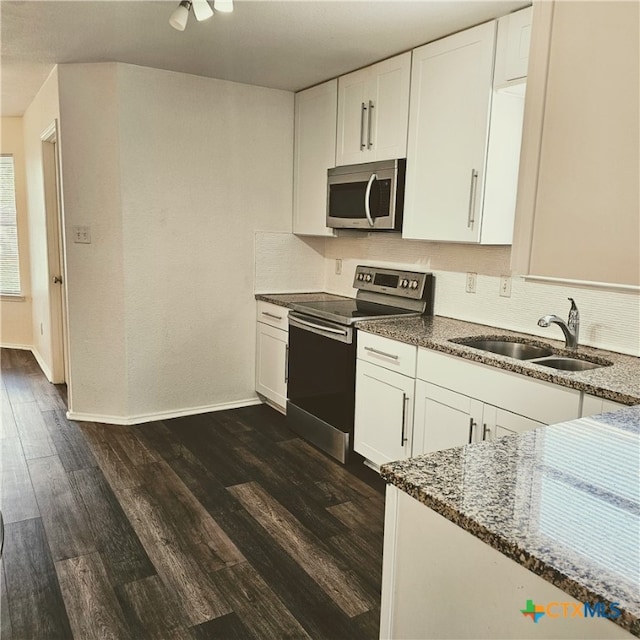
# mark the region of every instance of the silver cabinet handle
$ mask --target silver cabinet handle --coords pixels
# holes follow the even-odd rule
[[[364,201],[365,207],[365,213],[370,226],[372,227],[374,226],[374,222],[371,215],[370,208],[370,196],[371,190],[373,183],[377,178],[377,174],[373,173],[370,177],[368,181],[365,193]]]
[[[469,421],[469,433],[468,444],[472,444],[473,433],[473,429],[475,425],[473,418],[472,416]]]
[[[364,350],[372,353],[386,357],[397,361],[399,358],[399,356],[383,352],[373,348],[364,346]]]
[[[262,312],[262,315],[267,316],[267,317],[279,320],[282,320],[283,318],[282,316],[278,316],[274,314],[267,312]]]
[[[405,436],[406,412],[408,396],[403,391],[402,421],[401,438],[401,446],[403,446],[407,440]]]
[[[482,441],[487,440],[487,434],[490,434],[490,429],[485,422],[483,425],[483,434],[482,439],[484,440]]]
[[[373,145],[371,134],[372,134],[372,123],[374,104],[370,99],[368,104],[369,108],[368,118],[367,133],[367,149],[371,149]]]
[[[470,229],[475,221],[474,215],[475,205],[475,198],[477,187],[478,172],[472,168],[471,173],[470,189],[469,198],[468,221],[467,225]]]
[[[287,343],[285,350],[285,373],[284,382],[288,384],[289,372],[289,346]]]
[[[366,103],[362,102],[361,105],[361,111],[360,134],[360,147],[362,151],[366,147],[366,143],[363,141],[364,133],[364,124],[365,116],[367,109]]]

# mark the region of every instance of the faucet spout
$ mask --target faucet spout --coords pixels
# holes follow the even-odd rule
[[[556,315],[546,315],[541,317],[538,321],[538,326],[543,327],[548,327],[552,324],[557,324],[563,332],[565,339],[565,345],[567,349],[576,350],[578,347],[579,325],[579,312],[574,300],[570,297],[571,307],[569,314],[568,323]]]

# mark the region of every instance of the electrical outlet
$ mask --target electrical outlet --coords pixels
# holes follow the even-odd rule
[[[72,226],[73,240],[74,243],[83,243],[90,244],[91,240],[90,227],[88,226]]]
[[[511,277],[503,274],[500,278],[500,284],[499,295],[502,297],[511,297]]]
[[[468,272],[466,275],[466,293],[476,293],[476,283],[477,273],[473,272]]]
[[[342,273],[342,259],[338,258],[336,259],[335,260],[335,274],[337,275],[341,275]]]

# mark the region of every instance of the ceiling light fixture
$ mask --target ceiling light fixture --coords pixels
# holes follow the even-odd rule
[[[203,21],[212,17],[214,13],[214,9],[220,12],[229,13],[233,11],[233,0],[214,0],[214,8],[213,10],[207,0],[182,0],[177,8],[171,15],[169,22],[172,27],[179,31],[184,31],[187,24],[190,9],[193,8],[194,15],[197,21]]]

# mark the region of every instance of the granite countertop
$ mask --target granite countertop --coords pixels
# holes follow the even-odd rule
[[[344,296],[322,292],[308,292],[304,293],[275,293],[255,294],[255,299],[271,303],[276,305],[290,308],[293,304],[300,303],[318,301],[326,301],[351,299]]]
[[[640,403],[640,358],[583,346],[579,346],[577,353],[564,349],[564,342],[544,339],[526,334],[439,316],[419,316],[415,317],[368,321],[357,323],[358,330],[386,337],[410,344],[435,350],[578,390],[622,404],[633,405]],[[561,371],[534,363],[475,349],[450,341],[472,337],[487,339],[508,336],[511,341],[532,343],[552,349],[556,355],[608,361],[612,365],[581,372]]]
[[[381,475],[386,480],[520,564],[558,587],[580,602],[602,602],[608,606],[617,602],[622,613],[614,622],[640,638],[640,593],[638,586],[640,571],[640,484],[637,479],[640,466],[640,406],[588,418],[583,418],[501,438],[436,452],[381,466]]]

